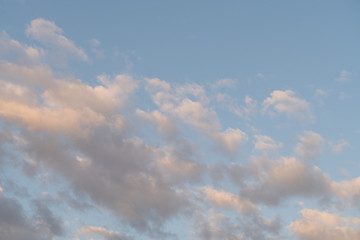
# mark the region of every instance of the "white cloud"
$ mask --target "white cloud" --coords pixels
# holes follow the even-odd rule
[[[348,217],[341,217],[336,214],[332,214],[328,212],[322,212],[317,210],[311,209],[303,209],[301,212],[301,218],[291,223],[288,228],[296,236],[301,240],[320,240],[324,239],[329,240],[337,240],[341,239],[346,240],[358,240],[360,237],[360,218]]]
[[[63,30],[57,26],[54,22],[39,18],[31,21],[30,25],[28,25],[25,31],[28,36],[39,41],[45,46],[51,61],[53,61],[55,64],[62,65],[66,64],[68,57],[73,57],[83,61],[88,61],[89,59],[85,52],[81,49],[77,47],[74,43],[63,35]]]
[[[263,101],[263,110],[262,108],[263,113],[267,113],[273,116],[277,113],[285,114],[287,117],[291,117],[296,118],[300,120],[307,121],[313,121],[314,119],[310,103],[304,100],[297,97],[294,91],[290,90],[280,91],[282,90],[276,90],[271,93],[271,97],[269,97]]]

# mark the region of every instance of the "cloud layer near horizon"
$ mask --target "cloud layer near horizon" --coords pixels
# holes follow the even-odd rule
[[[90,62],[90,57],[63,34],[63,30],[53,22],[36,18],[25,28],[26,35],[41,44],[29,46],[13,39],[5,32],[0,33],[0,170],[0,235],[8,239],[45,239],[58,238],[89,239],[93,237],[128,240],[143,236],[154,239],[180,239],[184,231],[189,239],[282,239],[290,236],[302,240],[333,239],[355,240],[360,238],[359,219],[345,214],[351,209],[360,209],[360,179],[356,178],[339,181],[320,169],[316,162],[326,149],[324,137],[306,127],[295,132],[293,143],[279,141],[260,130],[261,126],[254,126],[255,118],[263,118],[270,124],[283,114],[285,121],[312,123],[317,120],[311,103],[291,89],[274,90],[264,99],[254,99],[246,94],[244,106],[239,106],[221,91],[221,87],[232,87],[235,81],[223,79],[209,86],[192,83],[180,84],[156,78],[140,78],[127,74],[97,76],[97,83],[93,84],[56,69],[76,60]],[[316,209],[304,208],[299,211],[298,218],[283,222],[289,217],[270,213],[265,209],[279,208],[300,199],[312,205],[325,207]],[[96,227],[85,212],[100,209],[94,216],[110,213],[121,227],[114,229],[114,224],[99,223]],[[29,186],[21,186],[10,172],[15,172],[28,181],[41,184],[52,191],[42,191],[40,196]],[[228,124],[215,104],[232,101],[227,107],[231,115],[243,124]],[[60,209],[78,213],[76,219],[67,219]],[[68,224],[76,221],[77,229],[68,228]],[[186,221],[183,231],[175,226]],[[125,233],[118,229],[129,229]]]

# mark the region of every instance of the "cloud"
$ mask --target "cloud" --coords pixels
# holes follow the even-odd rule
[[[0,34],[0,54],[2,58],[7,59],[17,59],[17,63],[25,65],[32,65],[40,63],[43,52],[42,49],[29,46],[23,45],[19,42],[13,39],[5,32],[1,31]]]
[[[301,215],[301,218],[291,223],[288,228],[296,236],[301,240],[321,240],[319,239],[336,240],[340,239],[349,240],[356,240],[360,238],[360,232],[359,228],[360,222],[360,218],[348,217],[341,217],[336,214],[332,214],[328,212],[322,212],[317,210],[311,209],[304,209],[300,211]]]
[[[224,79],[220,79],[216,81],[216,82],[211,85],[213,89],[214,88],[231,88],[235,87],[236,83],[237,82],[233,79],[225,78]]]
[[[331,187],[334,195],[344,200],[343,205],[344,205],[348,207],[356,207],[360,210],[360,177],[358,177],[350,180],[346,180],[339,182],[332,182]]]
[[[94,38],[89,41],[89,42],[91,46],[91,51],[95,54],[96,58],[101,59],[105,57],[103,50],[99,48],[101,44],[99,40]]]
[[[196,220],[193,226],[192,238],[206,240],[215,240],[219,239],[234,240],[244,240],[246,239],[253,240],[278,239],[278,234],[281,227],[279,218],[266,218],[258,214],[253,214],[247,217],[241,217],[234,220],[223,214],[210,209],[207,213],[196,212]]]
[[[35,161],[36,166],[49,168],[56,172],[70,183],[74,192],[88,196],[96,205],[110,210],[126,223],[141,231],[151,231],[156,229],[167,219],[181,212],[189,203],[185,194],[180,191],[175,191],[164,178],[162,174],[156,167],[152,159],[152,149],[138,139],[125,139],[120,135],[96,131],[86,141],[79,139],[72,139],[74,146],[68,145],[57,136],[43,135],[33,132],[26,133],[23,137],[26,142],[24,149],[28,157]],[[86,157],[87,161],[78,161],[78,155],[73,153],[79,153]]]
[[[53,235],[58,236],[62,236],[65,234],[65,230],[63,228],[63,223],[61,219],[53,214],[46,204],[44,204],[41,200],[37,200],[33,202],[35,204],[40,221],[40,224],[44,227],[46,231],[51,233]]]
[[[53,72],[45,65],[40,64],[27,66],[20,63],[0,62],[0,105],[0,115],[5,121],[16,123],[20,126],[23,126],[30,130],[44,130],[58,132],[65,132],[69,134],[77,134],[80,136],[86,136],[91,128],[95,126],[110,124],[121,128],[124,124],[122,120],[121,114],[116,112],[118,107],[122,107],[127,104],[127,100],[129,96],[137,87],[137,82],[127,75],[118,75],[113,78],[104,75],[98,76],[99,85],[90,86],[77,79],[70,78],[55,78]]]
[[[245,106],[242,107],[232,106],[230,108],[233,112],[241,118],[245,119],[246,120],[250,120],[256,114],[257,110],[257,102],[254,100],[249,96],[245,96]]]
[[[154,149],[154,154],[156,158],[156,164],[159,169],[163,172],[165,177],[173,184],[180,184],[186,182],[195,182],[199,181],[202,177],[205,171],[205,165],[197,162],[191,159],[191,155],[184,153],[174,148],[169,147],[163,150],[159,149]]]
[[[280,91],[282,90],[276,90],[271,93],[271,97],[269,97],[263,101],[262,105],[263,107],[262,112],[267,113],[271,116],[275,116],[277,113],[284,114],[288,117],[295,118],[304,121],[313,121],[314,119],[310,103],[304,100],[297,97],[294,91],[290,90]]]
[[[26,213],[22,206],[16,199],[5,196],[3,192],[0,192],[0,235],[2,239],[25,240],[23,239],[32,240],[41,240],[50,239],[55,235],[61,235],[62,232],[52,231],[47,231],[47,229],[42,228],[42,225],[34,221],[30,217],[26,216]],[[53,224],[46,221],[52,219],[46,218],[41,218],[41,221],[46,224]]]
[[[279,239],[282,225],[280,217],[272,215],[262,207],[292,205],[295,198],[318,200],[326,207],[341,210],[360,209],[360,177],[344,181],[334,181],[310,161],[303,161],[318,158],[323,152],[324,138],[311,130],[301,132],[293,152],[297,157],[282,157],[279,150],[290,153],[283,143],[276,141],[276,136],[259,135],[259,129],[253,138],[253,144],[246,145],[249,137],[241,128],[245,119],[245,126],[249,126],[257,112],[258,102],[248,95],[242,95],[243,106],[237,105],[237,100],[226,94],[218,94],[218,99],[231,112],[243,119],[229,119],[216,109],[204,86],[197,84],[170,83],[156,78],[134,79],[130,74],[97,75],[97,82],[88,83],[49,65],[51,61],[61,65],[72,59],[90,61],[85,52],[64,36],[62,30],[52,22],[42,19],[36,19],[26,28],[27,35],[41,43],[43,48],[23,44],[13,39],[4,32],[0,33],[0,237],[18,240],[39,240],[56,238],[98,238],[114,240],[129,240],[135,237],[110,229],[116,224],[134,234],[153,239],[177,239],[172,230],[179,232],[192,227],[192,237],[199,239],[247,239],[254,240]],[[314,210],[316,212],[302,212],[302,217],[289,225],[289,229],[301,239],[315,239],[310,226],[313,221],[321,234],[334,227],[333,236],[347,238],[359,220]],[[291,90],[282,91],[276,90],[262,103],[263,113],[272,116],[283,115],[301,120],[314,119],[310,103],[300,98]],[[89,217],[107,216],[109,221],[100,226],[85,223]],[[235,81],[223,78],[209,88],[234,87]],[[57,199],[53,202],[44,201],[39,190],[50,191]],[[340,152],[347,143],[343,140],[330,145],[335,152]],[[80,224],[80,228],[69,235],[68,222]],[[236,155],[242,147],[250,147],[240,158]],[[99,49],[100,42],[94,38],[91,42],[93,48]],[[224,117],[235,125],[227,126],[221,121]],[[214,149],[226,154],[213,156]],[[76,213],[67,215],[64,209]],[[184,223],[179,231],[177,224]],[[21,186],[23,180],[27,187]],[[181,237],[187,233],[181,232]]]
[[[228,210],[236,210],[240,215],[253,213],[253,212],[258,210],[258,206],[247,199],[241,199],[241,197],[234,194],[221,189],[222,190],[216,190],[208,186],[205,187],[203,187],[203,191],[207,200],[217,207],[220,208]]]
[[[342,139],[340,140],[335,143],[330,142],[329,144],[331,148],[332,151],[336,153],[341,153],[344,149],[345,147],[349,146],[349,144],[346,140]]]
[[[105,238],[107,240],[128,240],[133,239],[133,238],[125,236],[119,232],[113,231],[111,231],[103,227],[91,226],[87,226],[78,230],[74,233],[75,235],[86,236],[101,236]]]
[[[32,38],[37,40],[45,46],[50,59],[53,62],[57,65],[65,65],[69,56],[83,61],[88,61],[89,59],[85,52],[81,49],[77,47],[74,43],[63,35],[63,30],[57,26],[54,22],[39,18],[31,21],[30,25],[27,26],[26,31],[26,35]]]
[[[346,82],[350,81],[351,75],[352,75],[351,72],[350,72],[346,70],[342,70],[339,75],[337,79],[336,77],[336,81],[342,83],[342,82]]]
[[[222,214],[212,210],[206,215],[202,213],[197,213],[197,220],[194,224],[194,229],[197,229],[192,233],[193,237],[203,240],[231,239],[232,240],[242,240],[244,239],[241,233],[239,226],[231,222],[229,218]]]
[[[200,133],[210,138],[217,144],[218,148],[226,152],[233,154],[237,152],[238,146],[246,142],[248,138],[246,133],[245,133],[239,129],[229,128],[221,132],[221,125],[217,115],[213,108],[207,107],[208,102],[209,102],[204,90],[201,86],[194,84],[179,86],[173,89],[169,83],[156,79],[146,79],[147,84],[146,89],[150,93],[155,104],[157,104],[161,111],[167,114],[173,118],[176,118],[193,127]]]
[[[157,110],[150,112],[146,112],[142,110],[138,109],[137,108],[136,113],[136,114],[148,122],[155,125],[158,132],[165,136],[169,138],[174,137],[178,132],[179,131],[178,126],[174,120],[170,117],[165,115],[159,111]]]
[[[324,198],[331,195],[331,181],[329,177],[323,173],[321,171],[318,167],[310,167],[293,157],[289,158],[282,157],[282,158],[273,163],[267,172],[260,174],[260,181],[256,184],[247,186],[240,191],[240,196],[248,198],[255,202],[262,203],[269,205],[276,205],[286,199],[299,196],[308,198],[311,197]]]
[[[320,134],[310,131],[304,131],[299,137],[299,141],[296,146],[295,151],[295,153],[301,157],[306,160],[310,160],[314,159],[318,157],[322,154],[323,150],[323,144],[324,140]]]
[[[279,143],[275,142],[275,140],[268,136],[262,135],[255,135],[254,137],[256,140],[254,148],[255,150],[266,153],[266,152],[275,150],[283,147],[284,145],[281,143]]]

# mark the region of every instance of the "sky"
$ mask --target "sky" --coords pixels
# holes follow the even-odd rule
[[[0,239],[27,240],[96,240],[324,240],[360,240],[360,125],[360,81],[360,2],[355,0],[253,1],[96,1],[0,0]]]

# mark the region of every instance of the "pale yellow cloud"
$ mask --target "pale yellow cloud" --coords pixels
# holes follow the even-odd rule
[[[228,210],[235,210],[240,214],[248,214],[258,210],[258,206],[250,201],[251,200],[243,199],[241,197],[230,192],[226,191],[222,189],[220,190],[216,190],[208,186],[207,186],[202,189],[205,195],[205,198],[214,205],[219,208],[225,209]]]
[[[295,221],[288,225],[288,229],[296,236],[301,240],[340,240],[338,239],[347,240],[356,240],[360,239],[360,232],[359,228],[360,222],[360,218],[348,217],[340,217],[339,215],[312,209],[303,209],[301,212],[301,218]]]

